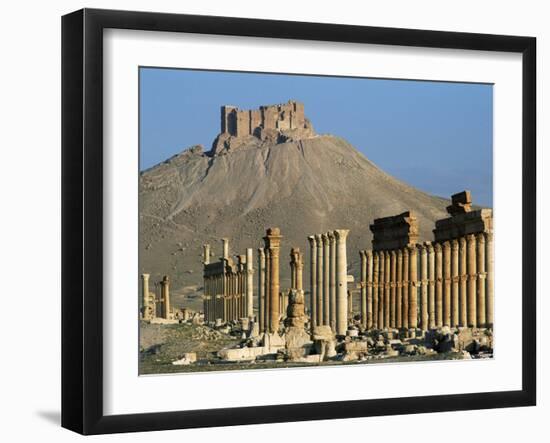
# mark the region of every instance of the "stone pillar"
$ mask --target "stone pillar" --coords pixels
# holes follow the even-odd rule
[[[494,262],[493,239],[493,232],[489,232],[485,233],[486,259],[486,270],[487,274],[486,283],[486,327],[493,327],[494,317]]]
[[[330,256],[329,241],[327,233],[321,235],[323,247],[323,325],[330,325],[330,319],[331,315],[330,308]]]
[[[264,309],[265,301],[265,253],[263,248],[259,248],[258,251],[258,316],[259,332],[261,333],[265,332],[265,313]]]
[[[396,325],[396,269],[397,265],[396,254],[395,250],[390,251],[390,327],[395,329]]]
[[[323,247],[323,243],[321,235],[317,234],[315,236],[317,247],[317,301],[317,325],[324,325],[324,318],[323,314],[324,302],[323,291],[324,287],[324,283],[323,276],[324,278]]]
[[[430,242],[426,242],[427,251],[428,259],[428,315],[429,329],[435,328],[435,266],[435,261],[434,250],[433,246]]]
[[[367,264],[366,251],[363,250],[359,251],[360,259],[360,272],[361,276],[360,278],[360,282],[361,296],[360,294],[361,302],[360,304],[361,306],[360,312],[361,316],[361,323],[363,328],[367,328]]]
[[[418,328],[418,310],[417,301],[418,297],[417,290],[417,248],[413,246],[409,250],[409,323],[408,328]]]
[[[468,327],[477,327],[476,284],[477,275],[476,266],[476,240],[473,234],[466,235],[467,245],[467,262],[468,280],[467,284],[468,300]]]
[[[351,291],[349,290],[347,291],[348,307],[348,320],[350,316],[351,318],[353,314],[353,296]]]
[[[279,281],[279,262],[280,244],[282,237],[279,228],[269,228],[264,238],[266,249],[269,249],[269,264],[270,268],[269,273],[270,285],[268,299],[269,297],[269,331],[272,333],[277,333],[279,328],[279,290],[280,286]]]
[[[222,238],[222,239],[223,259],[227,260],[229,257],[229,242],[228,238]]]
[[[300,291],[303,291],[303,253],[298,249],[297,248],[296,275],[296,289]]]
[[[390,301],[391,283],[390,285],[391,273],[391,255],[389,251],[385,251],[385,276],[384,299],[384,322],[385,328],[391,328],[390,321],[390,312],[391,308]]]
[[[395,300],[396,308],[396,327],[399,329],[403,327],[402,316],[402,300],[403,278],[403,257],[402,250],[398,248],[397,253],[397,259],[396,286],[396,302]]]
[[[267,334],[270,330],[270,321],[271,317],[270,315],[271,309],[271,301],[270,297],[271,289],[271,284],[270,282],[271,278],[270,274],[271,268],[270,260],[271,251],[267,248],[268,247],[264,248],[265,260],[265,271],[264,308],[265,327],[265,331]]]
[[[373,256],[372,251],[366,251],[367,269],[367,326],[366,324],[367,329],[371,329],[373,326]]]
[[[253,301],[253,272],[254,274],[253,265],[253,252],[252,248],[247,248],[246,265],[246,288],[247,310],[247,315],[251,320],[254,316]]]
[[[385,251],[379,251],[379,280],[378,315],[378,325],[380,329],[384,329],[386,327],[385,320],[384,308],[385,304],[385,268],[386,270],[385,261],[386,257],[385,255]]]
[[[402,293],[402,327],[406,329],[409,327],[409,249],[404,247],[403,252],[403,284]]]
[[[347,312],[347,258],[346,241],[349,230],[341,229],[333,231],[336,239],[337,252],[336,263],[337,287],[336,334],[339,335],[345,335],[347,330],[348,325]]]
[[[379,294],[378,296],[379,290],[379,252],[374,250],[373,255],[373,328],[377,329],[378,327]]]
[[[204,244],[203,247],[203,264],[206,265],[210,263],[210,245],[208,244]]]
[[[420,265],[421,287],[421,319],[420,328],[425,331],[429,328],[428,296],[428,270],[427,249],[425,245],[419,245],[420,253]]]
[[[308,239],[310,246],[310,290],[311,324],[312,330],[317,324],[317,310],[316,303],[317,281],[317,251],[316,240],[315,236],[309,236]]]
[[[442,248],[440,243],[436,243],[434,247],[435,253],[435,279],[436,277],[435,286],[435,319],[436,327],[439,328],[443,326],[443,267],[442,252]]]
[[[450,242],[446,241],[443,245],[443,275],[444,279],[443,294],[443,326],[451,326],[451,258],[451,247]]]
[[[290,266],[291,284],[290,285],[291,289],[296,289],[296,271],[295,252],[294,248],[291,248],[290,256],[290,260],[289,264]]]
[[[142,316],[143,320],[150,320],[152,316],[151,314],[150,305],[149,281],[150,274],[145,273],[141,275],[142,285]]]
[[[486,296],[485,292],[486,286],[486,270],[485,266],[486,262],[485,251],[485,234],[480,232],[477,236],[477,276],[478,274],[477,283],[477,327],[486,327]]]
[[[466,238],[462,236],[459,240],[459,309],[459,326],[468,326],[467,307],[467,259]]]
[[[333,231],[326,234],[328,235],[330,251],[330,267],[329,265],[330,283],[329,287],[330,295],[330,325],[332,330],[335,331],[336,329],[336,304],[337,306],[336,298],[337,300],[336,292],[337,294],[336,285],[336,242]]]
[[[163,318],[168,319],[170,316],[171,308],[170,303],[169,284],[170,282],[168,276],[165,275],[161,282],[161,294],[163,305],[163,311],[162,309]]]
[[[455,327],[459,326],[459,257],[459,247],[458,242],[455,238],[451,243],[451,277],[452,281],[451,294],[451,326]]]

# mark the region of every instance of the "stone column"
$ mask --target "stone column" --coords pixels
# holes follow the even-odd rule
[[[170,301],[169,286],[170,282],[168,276],[165,275],[162,280],[161,283],[161,290],[163,305],[163,318],[168,319],[170,315],[171,310]]]
[[[459,240],[459,309],[459,326],[468,326],[467,307],[467,261],[466,238],[462,236]]]
[[[331,324],[330,320],[331,316],[330,307],[330,252],[329,239],[327,233],[321,235],[323,247],[323,325],[329,325]]]
[[[264,310],[265,298],[265,254],[263,248],[259,248],[258,251],[258,318],[259,332],[261,333],[265,332],[265,314]]]
[[[428,270],[427,249],[425,245],[419,245],[420,253],[420,264],[421,286],[421,321],[420,328],[425,331],[429,328],[428,297]]]
[[[270,274],[271,268],[271,258],[270,260],[271,253],[270,249],[264,247],[265,261],[265,273],[264,306],[265,330],[267,334],[271,329],[270,323],[271,315],[270,317],[271,307],[271,301],[270,297],[271,291],[271,278]]]
[[[336,263],[337,287],[336,334],[339,335],[345,335],[348,327],[347,308],[347,258],[346,241],[349,230],[341,229],[333,231],[336,239],[337,252]]]
[[[246,274],[247,278],[246,283],[247,315],[251,320],[254,316],[253,301],[253,272],[254,274],[253,265],[253,252],[252,248],[247,248],[246,267]]]
[[[360,276],[361,302],[361,323],[363,328],[367,328],[367,266],[366,251],[360,249],[359,253],[360,257],[360,270],[361,278]]]
[[[451,277],[452,281],[451,294],[451,326],[455,327],[459,326],[459,247],[458,242],[455,238],[451,243]]]
[[[409,250],[409,323],[408,328],[418,328],[418,312],[417,301],[418,297],[417,290],[417,248],[413,246]]]
[[[373,255],[373,328],[377,329],[378,327],[379,294],[378,296],[379,288],[379,252],[374,250]]]
[[[435,261],[434,250],[433,246],[430,242],[426,242],[428,259],[428,307],[429,329],[434,329],[436,324],[435,319]]]
[[[480,233],[476,235],[477,253],[477,276],[478,274],[477,283],[477,327],[486,327],[486,296],[485,291],[486,287],[485,250],[485,233]]]
[[[436,243],[434,247],[435,253],[435,279],[436,277],[435,286],[435,319],[436,327],[439,328],[443,326],[443,267],[442,252],[442,248],[440,243]]]
[[[227,260],[229,257],[229,242],[228,238],[222,238],[222,239],[223,259]]]
[[[316,301],[317,295],[317,249],[316,240],[315,236],[309,236],[308,239],[310,246],[310,288],[311,326],[313,329],[317,324],[317,305]]]
[[[371,329],[373,326],[373,255],[371,250],[367,251],[366,250],[367,270],[367,326],[366,324],[367,329]]]
[[[393,249],[390,253],[390,327],[395,329],[396,325],[396,270],[397,264],[396,255],[396,251]]]
[[[476,266],[476,240],[473,234],[466,235],[467,245],[467,262],[468,280],[467,284],[468,300],[468,327],[477,327],[476,284],[477,275]]]
[[[486,281],[486,327],[493,327],[494,317],[494,262],[493,239],[493,232],[485,233],[486,257],[487,276]]]
[[[270,284],[269,293],[269,329],[271,333],[277,333],[279,328],[279,290],[280,286],[279,281],[279,262],[280,244],[282,237],[279,228],[269,228],[264,238],[266,247],[269,251],[269,264],[270,268],[269,273]]]
[[[317,245],[317,325],[324,325],[324,299],[323,295],[324,285],[324,265],[323,260],[324,256],[323,251],[323,243],[321,235],[317,234],[315,237]]]
[[[409,327],[409,249],[404,247],[403,252],[403,277],[402,300],[402,327],[406,329]]]
[[[332,330],[335,331],[336,329],[336,304],[337,306],[336,298],[337,300],[336,292],[337,294],[336,285],[336,241],[333,232],[328,232],[327,235],[329,240],[330,254],[330,260],[329,273],[330,283],[329,287],[330,295],[330,325]]]
[[[151,314],[150,307],[149,279],[150,274],[145,273],[141,275],[142,285],[142,316],[143,320],[150,320],[152,316]]]
[[[206,265],[210,263],[210,245],[208,244],[204,244],[203,247],[203,264]]]
[[[443,275],[444,279],[443,294],[443,326],[451,326],[451,258],[451,247],[450,242],[446,241],[443,245]]]
[[[290,287],[291,285],[291,289],[296,289],[296,279],[295,252],[294,248],[291,248],[289,265],[290,265],[291,282]]]
[[[385,328],[391,328],[390,321],[390,312],[391,308],[390,301],[390,293],[391,263],[390,264],[391,257],[390,252],[386,250],[385,255],[385,276],[384,299],[384,322]]]
[[[380,329],[384,329],[386,327],[385,322],[385,315],[384,311],[385,301],[385,261],[386,257],[385,255],[385,251],[379,251],[379,281],[378,320],[378,325]]]
[[[303,290],[303,254],[298,248],[297,252],[296,273],[296,289],[299,290]]]
[[[397,259],[396,286],[396,327],[399,329],[403,327],[402,316],[402,304],[403,272],[403,257],[402,250],[398,248],[397,253]]]

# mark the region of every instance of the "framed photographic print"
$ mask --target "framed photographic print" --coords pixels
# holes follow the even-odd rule
[[[62,17],[63,188],[62,426],[84,434],[93,434],[535,405],[536,396],[535,38],[233,18],[84,9]]]

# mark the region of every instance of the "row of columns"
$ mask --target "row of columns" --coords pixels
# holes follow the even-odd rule
[[[439,243],[426,242],[395,250],[371,251],[361,251],[361,317],[363,325],[366,329],[401,328],[420,328],[424,330],[445,326],[492,327],[494,318],[494,296],[493,275],[494,271],[493,248],[493,234],[489,232],[482,232]]]
[[[164,276],[162,280],[159,282],[160,286],[160,299],[157,300],[155,294],[149,291],[149,281],[150,275],[146,273],[141,275],[142,297],[142,305],[141,312],[143,320],[150,320],[153,318],[159,317],[169,319],[171,314],[170,291],[170,281],[168,276]]]
[[[310,248],[310,306],[312,326],[328,325],[337,335],[345,335],[348,325],[347,263],[346,241],[349,231],[341,229],[321,234],[313,235],[308,237]]]

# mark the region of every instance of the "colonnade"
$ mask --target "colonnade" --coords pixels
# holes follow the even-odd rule
[[[336,335],[345,335],[348,325],[347,263],[346,241],[349,230],[340,229],[321,234],[312,235],[308,237],[310,248],[310,272],[311,322],[313,327],[323,325],[330,326]]]

